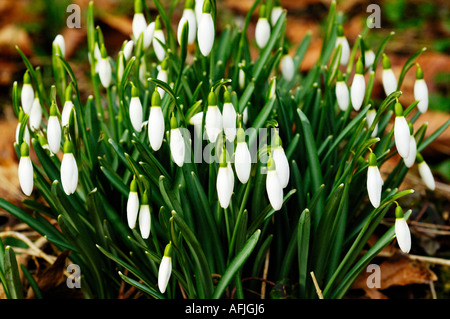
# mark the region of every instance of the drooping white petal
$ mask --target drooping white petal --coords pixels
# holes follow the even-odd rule
[[[189,8],[185,8],[183,12],[183,18],[185,18],[188,22],[189,29],[188,38],[188,44],[193,44],[195,41],[197,33],[197,22],[195,12],[191,9]]]
[[[397,80],[395,75],[392,69],[383,69],[382,74],[382,80],[383,86],[386,96],[387,96],[396,91],[397,87]]]
[[[108,58],[101,58],[99,62],[98,63],[98,72],[102,86],[106,88],[110,86],[112,78],[112,70],[111,65],[109,62]]]
[[[51,152],[55,154],[60,150],[61,144],[61,127],[58,118],[55,116],[50,116],[48,121],[47,128],[47,139],[49,147]]]
[[[396,218],[395,223],[395,233],[399,247],[405,253],[409,253],[409,252],[411,248],[411,236],[409,228],[407,223],[405,219],[403,218]]]
[[[236,147],[235,154],[234,163],[236,174],[240,182],[244,184],[248,181],[250,175],[251,167],[251,155],[248,146],[246,142],[238,142]]]
[[[270,203],[273,209],[276,211],[281,209],[283,202],[283,189],[278,176],[277,172],[274,170],[268,170],[266,178],[266,190],[269,200]]]
[[[199,21],[197,33],[197,38],[199,47],[201,52],[203,56],[208,56],[210,53],[214,43],[215,37],[215,28],[213,20],[210,13],[202,13]]]
[[[410,131],[409,126],[404,116],[396,116],[394,126],[394,132],[395,144],[398,152],[401,157],[404,158],[408,157],[409,153],[410,137]]]
[[[208,138],[211,143],[214,143],[221,132],[223,127],[222,116],[220,111],[218,107],[216,106],[208,106],[207,111],[205,118],[205,123],[206,133]]]
[[[132,54],[133,54],[134,42],[133,40],[128,40],[130,41],[127,41],[124,47],[123,52],[125,60],[127,61],[131,58]]]
[[[159,150],[162,144],[164,136],[165,130],[165,126],[164,117],[162,112],[161,107],[153,107],[153,105],[150,109],[150,113],[148,123],[148,132],[150,144],[153,150],[155,151]]]
[[[30,145],[30,134],[28,128],[28,126],[26,126],[23,134],[23,138],[25,142],[29,145]],[[23,141],[19,141],[19,135],[21,124],[22,123],[18,123],[17,128],[16,126],[15,137],[16,143],[20,145],[22,142]]]
[[[140,206],[139,205],[139,200],[138,193],[136,192],[129,192],[129,194],[127,202],[127,220],[129,228],[133,229],[135,228],[138,215]]]
[[[160,41],[164,44],[166,43],[165,40],[165,36],[163,31],[159,29],[160,30],[155,30],[153,34],[153,42],[152,40],[154,50],[158,60],[161,61],[163,61],[165,57],[166,53],[164,48],[159,41]]]
[[[271,29],[270,25],[267,19],[268,18],[262,18],[260,17],[257,22],[255,30],[255,39],[258,46],[261,49],[265,47],[270,37]]]
[[[173,128],[175,129],[171,129],[170,138],[170,147],[172,158],[176,164],[180,167],[182,167],[184,163],[185,153],[185,145],[183,137],[179,128]]]
[[[167,70],[160,69],[157,75],[157,79],[165,83],[169,82],[168,81],[168,74]],[[165,91],[165,90],[158,86],[157,89],[158,93],[159,92],[161,99],[164,97]]]
[[[279,146],[274,149],[273,154],[273,159],[275,163],[276,169],[277,174],[282,188],[285,188],[289,182],[290,172],[289,164],[284,150],[281,146]]]
[[[204,112],[199,112],[191,117],[189,121],[191,125],[194,125],[194,129],[195,137],[197,137],[201,136],[202,129],[203,113]]]
[[[61,124],[63,127],[68,125],[71,111],[74,106],[73,102],[69,100],[64,103],[64,104],[61,116]]]
[[[143,33],[147,26],[147,23],[145,17],[143,13],[135,13],[133,17],[132,24],[132,29],[133,35],[136,41],[138,40],[138,39],[142,32]]]
[[[188,21],[186,17],[184,16],[182,16],[179,22],[177,30],[177,40],[179,45],[181,45],[181,39],[183,27],[185,23],[188,23]],[[189,32],[190,30],[190,25],[189,27]]]
[[[72,153],[65,153],[62,158],[60,171],[61,177],[61,183],[66,194],[69,195],[73,194],[76,190],[78,182],[78,170],[76,161]]]
[[[167,256],[163,256],[163,257],[160,264],[158,275],[158,286],[161,293],[165,293],[172,271],[172,258]]]
[[[143,111],[142,106],[140,99],[136,96],[137,97],[132,97],[130,103],[129,108],[129,112],[130,120],[135,131],[140,132],[142,128],[143,115]]]
[[[149,205],[145,204],[140,206],[139,215],[139,227],[141,235],[143,239],[147,239],[149,237],[151,228],[151,218],[150,209]]]
[[[369,109],[366,115],[366,119],[367,127],[369,128],[371,127],[376,116],[376,110],[372,109]],[[376,123],[374,128],[371,134],[371,137],[376,137],[378,132],[378,123]]]
[[[418,79],[415,81],[414,88],[414,96],[415,100],[419,101],[418,105],[417,106],[419,110],[421,113],[425,113],[427,111],[429,98],[428,97],[428,88],[426,83],[424,79]]]
[[[281,71],[283,76],[286,81],[290,81],[293,79],[295,72],[295,68],[293,58],[289,55],[287,54],[283,56],[280,63],[281,63]]]
[[[350,101],[349,91],[347,86],[345,82],[343,81],[340,81],[336,82],[336,96],[339,108],[343,111],[347,111]]]
[[[341,36],[336,38],[336,42],[335,47],[337,48],[340,44],[342,48],[341,53],[340,65],[347,65],[349,60],[350,52],[350,48],[349,43],[346,37],[345,36]]]
[[[143,45],[144,49],[145,49],[149,48],[152,43],[154,35],[155,29],[155,22],[151,22],[146,28],[144,31],[143,38]]]
[[[21,102],[24,113],[28,114],[30,111],[35,98],[35,94],[32,85],[28,83],[25,83],[22,88],[21,95]]]
[[[367,176],[367,188],[369,199],[371,203],[375,208],[379,207],[381,199],[382,185],[381,180],[382,182],[382,179],[379,170],[377,166],[370,166],[368,167]]]
[[[364,99],[365,93],[365,79],[363,75],[361,74],[355,74],[352,84],[351,89],[351,100],[354,110],[358,112],[361,107]]]
[[[223,108],[223,126],[226,136],[227,139],[231,142],[233,142],[236,136],[236,119],[237,115],[234,107],[232,103],[224,103]]]
[[[30,128],[33,132],[34,131],[39,128],[42,118],[42,108],[40,102],[38,98],[35,98],[32,106],[31,109],[29,117],[29,122]]]
[[[242,90],[245,86],[245,73],[243,69],[241,67],[239,70],[239,86]]]
[[[201,18],[203,11],[204,0],[195,0],[195,12],[196,20],[198,23],[201,19]]]
[[[54,44],[60,49],[63,57],[65,57],[65,41],[64,37],[60,34],[59,34],[54,38],[53,43]]]
[[[430,168],[426,162],[424,161],[418,164],[418,170],[421,177],[426,186],[431,190],[435,191],[435,181],[432,173]]]
[[[32,192],[33,188],[33,168],[31,160],[29,156],[22,156],[19,161],[18,172],[18,176],[20,185],[22,190],[25,195],[30,196]]]
[[[417,148],[416,141],[413,135],[410,135],[409,152],[407,157],[405,158],[403,158],[405,164],[408,168],[412,167],[415,162],[416,157],[417,153]]]
[[[374,54],[373,50],[369,50],[365,51],[365,65],[367,68],[371,68],[374,62],[375,58],[375,52]]]
[[[272,26],[274,26],[278,20],[281,15],[283,11],[283,8],[279,6],[276,6],[272,8],[271,13],[271,22]]]
[[[219,202],[222,208],[227,208],[229,205],[233,191],[234,187],[234,177],[232,169],[230,163],[225,167],[219,167],[216,183],[216,186]]]

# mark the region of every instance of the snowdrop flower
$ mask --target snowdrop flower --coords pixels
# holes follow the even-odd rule
[[[370,69],[372,66],[375,60],[375,54],[372,49],[369,49],[365,51],[365,56],[364,54],[365,62],[365,66]]]
[[[248,121],[248,106],[246,106],[243,111],[242,118],[242,122],[246,125]]]
[[[21,143],[20,151],[21,155],[18,168],[18,173],[19,181],[21,188],[23,192],[26,196],[30,196],[32,192],[33,188],[33,166],[31,160],[29,156],[29,145],[25,142]]]
[[[216,183],[216,186],[219,202],[222,208],[226,209],[229,205],[233,191],[234,187],[234,174],[231,165],[227,160],[228,156],[224,146],[220,161]]]
[[[408,123],[410,131],[409,144],[409,152],[407,157],[403,158],[405,164],[408,168],[412,167],[415,162],[417,153],[417,146],[416,141],[414,137],[413,130],[413,126],[409,121]]]
[[[164,118],[161,107],[161,102],[160,95],[156,89],[152,95],[152,104],[150,108],[150,113],[148,123],[148,133],[149,137],[150,145],[154,151],[159,150],[162,144],[165,132],[165,127]]]
[[[222,115],[217,105],[217,98],[215,92],[211,91],[208,96],[208,103],[207,112],[205,118],[205,123],[206,133],[208,138],[211,143],[215,143],[219,134],[222,132],[223,124]]]
[[[134,45],[134,41],[132,40],[128,40],[130,41],[125,41],[125,43],[122,50],[124,55],[125,61],[127,61],[132,57]]]
[[[47,125],[47,138],[49,146],[50,151],[54,154],[58,153],[60,149],[61,145],[61,128],[60,123],[58,117],[58,112],[56,104],[57,103],[53,100],[51,105],[50,108],[50,114]]]
[[[275,166],[276,172],[278,176],[281,187],[284,188],[288,185],[290,174],[290,170],[288,161],[284,150],[282,146],[281,139],[277,133],[274,139],[274,144],[272,150],[272,155]]]
[[[283,188],[280,182],[279,177],[276,170],[276,165],[274,160],[271,155],[266,165],[268,169],[266,179],[266,191],[271,205],[274,210],[277,211],[281,209],[283,202]]]
[[[130,189],[127,202],[127,219],[128,225],[130,229],[134,229],[136,225],[137,218],[139,211],[139,200],[137,183],[134,177],[130,184]]]
[[[145,17],[143,13],[143,7],[142,0],[135,0],[134,6],[135,11],[132,22],[132,30],[134,38],[137,41],[146,28],[147,27],[147,23]]]
[[[368,160],[368,165],[369,163],[367,174],[367,188],[369,199],[371,203],[375,208],[379,207],[381,199],[382,187],[383,184],[382,179],[377,163],[376,157],[374,153],[370,152]]]
[[[176,119],[174,115],[173,113],[170,122],[171,127],[170,136],[170,148],[173,161],[180,167],[182,167],[184,163],[185,153],[185,143]]]
[[[143,36],[143,48],[145,49],[149,48],[153,41],[155,29],[155,22],[151,22],[146,28],[144,31]]]
[[[283,8],[281,7],[280,2],[279,0],[276,0],[273,7],[271,11],[271,16],[270,14],[271,22],[272,26],[274,26],[283,12]]]
[[[427,111],[428,107],[428,88],[423,76],[423,72],[420,66],[419,65],[416,71],[416,79],[414,85],[414,96],[415,100],[419,101],[417,106],[419,110],[421,113],[425,113]]]
[[[28,126],[25,126],[24,132],[23,135],[22,140],[18,140],[20,139],[19,136],[21,128],[21,124],[25,115],[25,114],[22,109],[19,110],[18,123],[18,124],[16,128],[15,135],[15,139],[17,144],[21,146],[22,142],[26,142],[29,146],[30,144],[30,134],[28,128]]]
[[[433,192],[435,189],[435,181],[432,173],[430,168],[426,162],[424,160],[420,153],[417,153],[416,158],[418,165],[418,170],[421,177],[428,189],[432,190]]]
[[[236,122],[237,114],[231,100],[231,95],[230,93],[227,89],[224,94],[223,115],[223,126],[226,137],[228,141],[233,142],[236,136]]]
[[[204,0],[195,0],[195,10],[196,20],[198,23],[201,19],[201,18],[203,12]]]
[[[129,108],[129,114],[131,123],[135,131],[140,132],[141,132],[142,127],[143,115],[143,111],[142,104],[139,97],[137,88],[136,88],[134,84],[132,84],[131,94],[131,98]]]
[[[158,15],[155,21],[155,29],[153,35],[153,39],[152,41],[154,50],[158,60],[163,61],[165,57],[166,53],[164,48],[161,44],[165,44],[165,36],[161,26],[160,18]]]
[[[112,78],[112,70],[111,65],[108,58],[104,44],[102,44],[101,49],[101,58],[98,62],[98,73],[103,87],[107,88],[110,86]]]
[[[395,144],[398,152],[401,157],[404,158],[408,157],[410,148],[409,149],[410,141],[410,129],[406,119],[403,115],[403,111],[402,106],[398,101],[395,105],[395,116],[396,114],[394,125],[394,134]]]
[[[62,57],[65,57],[65,41],[64,37],[60,34],[59,34],[54,38],[53,43],[53,45],[57,45],[55,46],[61,51]]]
[[[409,253],[409,252],[411,248],[411,236],[409,228],[407,223],[404,217],[404,215],[401,207],[397,204],[397,206],[395,210],[395,218],[396,216],[394,230],[395,228],[395,235],[397,239],[398,244],[401,250],[405,253]]]
[[[245,62],[243,62],[239,64],[239,76],[238,80],[239,82],[239,87],[241,90],[244,89],[245,85],[246,78],[245,73],[243,69],[245,65]]]
[[[147,191],[144,191],[144,193],[142,196],[142,200],[140,205],[139,214],[139,227],[141,235],[143,239],[147,239],[149,237],[151,228],[151,218],[150,207],[148,202],[148,198]]]
[[[336,95],[337,102],[339,107],[342,111],[346,111],[348,108],[350,101],[349,91],[344,79],[343,75],[341,71],[338,71],[338,72],[335,91]]]
[[[33,132],[34,131],[38,129],[41,123],[42,117],[42,109],[40,101],[37,95],[36,96],[32,105],[29,116],[29,122],[30,128]]]
[[[256,24],[255,32],[255,36],[256,42],[259,48],[262,49],[265,47],[270,37],[271,29],[270,24],[267,18],[266,11],[266,6],[265,4],[261,4],[260,9],[260,13],[259,18]]]
[[[367,111],[366,118],[366,122],[369,129],[372,125],[374,120],[375,120],[376,114],[377,113],[375,109],[372,107]],[[378,132],[378,123],[376,123],[374,128],[371,134],[371,137],[376,137]]]
[[[62,112],[61,117],[61,124],[63,128],[69,124],[70,113],[74,107],[74,105],[72,101],[72,86],[70,85],[66,88],[65,97],[65,101]]]
[[[161,66],[157,76],[157,79],[165,83],[169,82],[168,81],[168,58],[166,58],[161,62]],[[157,91],[158,91],[161,97],[161,100],[164,96],[165,92],[161,87],[157,87]]]
[[[65,193],[68,195],[75,193],[77,187],[78,181],[78,169],[77,164],[75,158],[73,154],[74,148],[72,141],[66,139],[63,149],[64,153],[61,163],[60,173],[61,175],[61,183],[63,187]]]
[[[347,39],[344,34],[344,30],[342,25],[338,25],[337,32],[337,36],[335,46],[336,49],[340,44],[342,48],[341,51],[341,55],[340,64],[343,65],[347,65],[349,60],[350,52],[350,48],[349,43]]]
[[[194,126],[194,131],[197,137],[200,136],[201,136],[202,125],[203,117],[203,112],[200,112],[194,115],[189,119],[189,123]]]
[[[168,242],[170,243],[166,245],[164,252],[159,268],[158,277],[158,286],[161,293],[164,293],[168,284],[172,271],[172,249],[171,242]]]
[[[119,51],[117,58],[117,64],[116,71],[117,75],[118,83],[121,83],[123,76],[123,75],[125,68],[126,62],[125,57],[123,51]]]
[[[352,84],[350,93],[351,95],[351,100],[354,110],[358,112],[361,107],[364,99],[365,93],[365,79],[363,73],[364,69],[361,58],[359,58],[356,64],[355,73]]]
[[[21,93],[21,102],[23,111],[27,114],[30,112],[32,105],[34,101],[35,95],[33,88],[31,84],[31,80],[30,78],[29,71],[27,70],[24,75],[23,80],[23,85]]]
[[[284,79],[289,82],[292,80],[295,74],[295,67],[293,59],[290,55],[286,52],[281,59],[280,63],[281,65],[281,72]]]
[[[390,96],[389,95],[397,90],[397,80],[395,75],[391,67],[391,64],[389,59],[386,54],[383,54],[382,63],[383,68],[382,75],[382,80],[383,86],[386,96]]]
[[[203,6],[202,13],[199,20],[198,24],[197,37],[199,47],[201,52],[203,56],[208,56],[210,53],[214,43],[215,37],[215,29],[214,22],[211,15],[211,4],[210,0],[205,0]]]
[[[194,11],[194,0],[186,0],[185,5],[182,16],[178,25],[178,30],[177,35],[178,43],[181,44],[181,32],[183,28],[184,23],[187,22],[188,24],[188,44],[192,44],[195,42],[197,31],[197,24],[196,15]]]
[[[249,150],[248,146],[245,140],[245,133],[243,128],[239,127],[237,131],[237,143],[235,153],[234,163],[236,174],[240,182],[243,184],[247,183],[249,178],[252,164],[251,159],[251,154]]]

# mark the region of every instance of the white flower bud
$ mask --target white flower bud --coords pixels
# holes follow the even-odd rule
[[[242,128],[238,128],[238,134],[237,143],[235,153],[234,163],[236,174],[240,182],[243,184],[247,183],[250,175],[252,162],[251,161],[251,154],[248,147],[247,143],[245,141],[245,134]]]
[[[137,218],[139,211],[140,206],[139,205],[139,197],[137,191],[137,183],[135,179],[133,179],[130,185],[130,191],[128,196],[127,205],[127,219],[128,225],[130,229],[134,229],[136,225]]]
[[[435,190],[435,181],[432,173],[430,168],[426,162],[425,162],[420,154],[417,154],[418,166],[419,175],[420,175],[427,188],[433,191]]]
[[[374,54],[373,50],[370,49],[365,51],[365,57],[364,55],[365,61],[365,65],[367,68],[371,68],[375,60],[375,52]]]
[[[180,167],[182,167],[184,163],[185,153],[185,145],[183,137],[179,128],[178,127],[176,128],[172,128],[170,134],[170,148],[173,161]]]
[[[425,113],[427,111],[428,107],[428,103],[429,99],[428,94],[428,88],[426,83],[423,77],[423,73],[422,69],[418,66],[416,73],[416,78],[414,86],[414,96],[415,100],[419,101],[417,106],[419,110],[421,113]]]
[[[73,146],[71,141],[67,140],[64,144],[64,154],[61,163],[60,173],[61,177],[61,183],[66,194],[69,195],[73,194],[76,190],[78,182],[78,169],[77,164],[75,158],[73,154]]]
[[[376,116],[376,110],[372,108],[370,109],[369,109],[366,115],[366,119],[367,127],[369,128],[371,127]],[[371,137],[376,137],[378,132],[378,123],[376,123],[374,128],[371,134]]]
[[[21,95],[21,102],[24,113],[28,114],[31,110],[35,98],[35,94],[32,86],[31,83],[24,83],[22,88]]]
[[[188,37],[188,44],[192,44],[195,42],[197,31],[197,23],[195,13],[192,9],[188,8],[185,8],[183,12],[182,18],[180,20],[178,27],[178,33],[177,31],[178,38],[178,42],[180,45],[181,41],[181,33],[183,26],[186,20],[188,23],[189,28]]]
[[[62,57],[65,57],[65,41],[64,37],[60,34],[59,34],[54,38],[53,43],[54,44],[59,48],[62,54]]]
[[[365,92],[365,79],[363,75],[364,74],[355,74],[352,84],[351,89],[351,99],[352,105],[355,111],[359,111],[361,107],[364,100]]]
[[[379,206],[380,205],[382,186],[381,179],[382,181],[381,176],[379,170],[377,166],[370,166],[368,167],[367,178],[367,187],[369,198],[371,203],[375,208]]]
[[[203,12],[203,10],[204,0],[195,0],[195,12],[196,20],[198,23],[201,19],[201,16]]]
[[[166,247],[162,258],[161,261],[158,274],[158,286],[161,293],[165,293],[172,271],[172,254],[171,243],[169,243]]]
[[[401,104],[397,102],[395,105],[395,113],[396,115],[394,125],[394,134],[395,144],[398,152],[401,157],[404,158],[408,157],[409,153],[410,137],[410,129],[408,124],[402,112],[402,108]]]
[[[61,125],[64,127],[68,125],[69,123],[70,114],[74,106],[73,102],[69,100],[66,100],[64,104],[61,116]]]
[[[280,182],[276,169],[275,164],[272,158],[270,158],[268,164],[268,169],[266,179],[266,191],[271,205],[274,210],[277,211],[281,209],[283,202],[283,188]]]
[[[276,172],[278,176],[281,187],[284,188],[288,185],[290,174],[290,169],[288,161],[284,150],[281,146],[282,145],[277,145],[274,150],[272,154],[274,162],[275,162]]]
[[[347,65],[349,60],[350,52],[350,48],[349,43],[346,37],[344,36],[339,36],[336,38],[336,42],[335,47],[337,48],[340,44],[342,48],[341,51],[341,55],[340,64],[343,65]]]
[[[132,22],[132,30],[134,38],[136,41],[138,40],[140,35],[143,33],[147,26],[147,23],[144,14],[140,12],[138,12],[134,14]]]
[[[201,52],[203,56],[208,56],[212,49],[214,43],[215,37],[215,28],[213,20],[210,13],[205,12],[201,14],[198,26],[197,34],[198,44]]]
[[[146,28],[144,31],[143,36],[143,48],[145,49],[149,48],[153,41],[155,29],[155,22],[151,22]]]
[[[221,112],[217,105],[217,99],[214,92],[210,92],[208,98],[208,103],[207,112],[205,118],[205,123],[206,133],[208,138],[211,143],[215,142],[218,136],[222,132],[223,126],[223,121]]]
[[[23,141],[25,141],[29,146],[30,144],[30,135],[29,131],[28,126],[25,126],[24,132],[23,135]],[[19,141],[19,134],[21,126],[21,123],[19,122],[16,128],[15,135],[15,139],[16,143],[20,145],[22,141]]]
[[[216,186],[218,195],[219,202],[222,208],[227,208],[229,205],[233,191],[234,187],[234,174],[231,167],[230,163],[224,164],[222,162],[219,168],[216,182]]]
[[[405,158],[403,158],[405,164],[408,168],[412,167],[415,162],[416,157],[417,153],[417,146],[416,141],[413,135],[410,135],[410,139],[409,152],[407,157]]]
[[[343,78],[338,78],[335,89],[337,102],[339,107],[342,111],[346,111],[348,108],[350,101],[349,91],[347,86]]]
[[[162,144],[165,132],[165,125],[164,118],[161,107],[160,102],[160,97],[159,93],[155,90],[152,96],[152,104],[150,108],[150,113],[148,123],[148,133],[149,137],[150,145],[154,151],[159,150]]]
[[[150,208],[148,204],[141,204],[139,212],[139,227],[141,235],[143,239],[147,239],[149,237],[151,228],[151,219]]]
[[[165,57],[166,53],[164,47],[160,43],[165,44],[165,36],[163,30],[161,29],[159,19],[155,22],[155,29],[153,35],[153,39],[152,41],[154,50],[158,60],[163,61]]]
[[[234,107],[232,103],[231,104],[231,99],[230,95],[228,91],[226,91],[225,96],[226,94],[225,101],[223,107],[223,127],[228,141],[233,142],[236,136],[236,121],[237,115]]]
[[[266,45],[270,37],[271,29],[270,25],[266,17],[260,17],[257,22],[255,30],[255,39],[257,44],[260,49],[263,49]]]
[[[270,18],[271,16],[271,22],[272,26],[274,26],[278,20],[281,15],[283,11],[283,8],[281,6],[277,5],[272,8]]]
[[[125,46],[124,44],[123,52],[125,60],[127,61],[131,58],[133,54],[134,42],[133,40],[128,40],[130,41],[126,41]]]
[[[108,58],[101,58],[99,62],[98,63],[98,71],[101,83],[106,88],[110,86],[112,78],[112,69],[110,64]]]
[[[285,54],[282,58],[280,64],[281,62],[281,69],[282,75],[285,80],[289,82],[293,79],[295,72],[295,68],[293,59],[289,54]]]
[[[383,86],[386,96],[390,95],[392,93],[397,90],[397,80],[395,75],[392,69],[388,68],[390,69],[383,69],[382,74],[382,80]]]
[[[39,98],[37,97],[36,96],[33,103],[30,111],[29,120],[30,130],[34,131],[39,128],[42,118],[42,109]]]
[[[129,108],[129,114],[131,123],[135,131],[140,132],[141,132],[142,127],[143,115],[143,111],[141,102],[138,96],[136,96],[131,98]]]
[[[19,161],[18,172],[19,183],[23,192],[26,196],[30,196],[32,192],[33,188],[33,166],[31,160],[29,156],[29,149],[28,145],[25,141],[21,146],[21,156]]]
[[[401,250],[405,253],[409,253],[409,252],[411,248],[411,236],[410,232],[409,227],[404,217],[403,212],[400,206],[398,204],[395,210],[395,211],[395,213],[396,217],[394,226],[395,234],[399,246]]]
[[[50,115],[47,126],[47,139],[49,146],[50,151],[55,154],[60,150],[61,144],[61,127],[57,116],[55,115]],[[55,106],[56,108],[56,103]]]

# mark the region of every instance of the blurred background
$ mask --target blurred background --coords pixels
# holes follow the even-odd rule
[[[84,96],[91,94],[88,71],[85,19],[89,0],[0,0],[0,196],[20,206],[23,196],[18,186],[17,169],[18,161],[13,147],[14,135],[17,122],[12,110],[11,99],[11,86],[14,81],[21,83],[25,67],[16,49],[16,44],[26,54],[34,66],[41,66],[47,87],[51,86],[51,43],[57,34],[63,34],[66,42],[66,56],[77,76],[79,88]],[[390,258],[382,260],[390,277],[383,280],[384,290],[376,293],[364,290],[355,282],[355,296],[379,298],[387,297],[450,298],[450,273],[448,263],[450,256],[450,221],[450,129],[448,129],[422,153],[433,170],[437,184],[436,191],[432,193],[427,192],[415,168],[409,172],[402,187],[413,187],[416,191],[414,202],[420,222],[412,228],[416,249],[415,254],[436,258],[435,262],[422,263],[420,258],[416,260],[392,259],[392,253],[384,252]],[[416,61],[421,65],[430,93],[429,111],[420,117],[415,126],[428,121],[427,135],[431,134],[450,118],[450,2],[446,0],[425,1],[421,0],[376,1],[381,10],[381,28],[371,29],[367,37],[375,52],[381,42],[392,30],[396,32],[385,50],[391,61],[393,70],[398,75],[405,61],[424,46],[428,49]],[[330,4],[330,0],[282,0],[281,5],[288,10],[287,36],[294,51],[307,32],[312,32],[312,41],[301,67],[301,72],[307,72],[316,61],[322,45],[322,29]],[[96,25],[101,26],[108,52],[114,59],[124,40],[129,39],[134,8],[134,0],[95,0]],[[369,15],[367,8],[374,1],[356,0],[337,1],[338,9],[343,15],[345,33],[351,46],[362,31]],[[252,4],[253,0],[217,0],[219,17],[217,29],[218,33],[228,22],[241,23]],[[401,102],[405,105],[412,103],[415,67],[406,75],[402,88]],[[73,12],[67,12],[68,4],[77,4],[81,10],[81,28],[68,28],[66,21]],[[0,230],[25,227],[0,210]],[[381,72],[377,72],[376,82],[373,93],[374,100],[381,100],[385,97],[381,84]],[[180,0],[173,14],[173,24],[175,29],[185,2]],[[382,170],[389,170],[396,165],[399,159],[395,158],[383,165]],[[257,16],[255,13],[248,31],[249,38],[253,37]],[[153,20],[157,13],[152,0],[146,0]],[[161,1],[167,6],[171,1]],[[256,56],[259,52],[255,50],[251,53]]]

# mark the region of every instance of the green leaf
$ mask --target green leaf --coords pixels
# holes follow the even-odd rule
[[[14,299],[23,299],[24,295],[23,294],[23,290],[19,273],[19,270],[15,254],[11,246],[6,246],[5,249],[4,263],[6,283],[7,288],[11,298]]]

